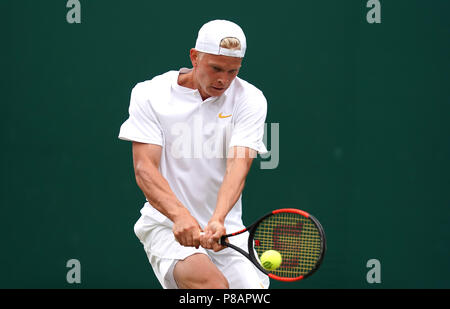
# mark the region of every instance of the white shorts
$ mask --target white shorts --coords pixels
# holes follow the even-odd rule
[[[167,218],[153,218],[148,216],[142,215],[136,223],[134,229],[136,235],[144,246],[144,249],[155,274],[163,288],[168,289],[174,289],[178,288],[173,276],[173,271],[177,262],[197,253],[201,253],[207,255],[223,274],[228,281],[230,289],[267,289],[269,286],[269,278],[254,266],[246,257],[232,249],[229,248],[216,252],[202,248],[186,247],[182,246],[175,240],[170,222]],[[240,235],[229,238],[230,242],[247,250],[247,245],[248,233],[244,233]]]

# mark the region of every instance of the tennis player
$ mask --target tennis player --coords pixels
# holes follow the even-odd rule
[[[246,51],[246,38],[241,28],[233,22],[222,20],[214,20],[203,25],[199,31],[195,46],[190,51],[191,69],[182,68],[177,71],[171,71],[137,84],[132,91],[129,109],[129,117],[120,128],[119,139],[132,141],[133,158],[136,181],[147,200],[141,210],[141,215],[134,228],[136,234],[143,246],[156,276],[163,288],[269,288],[269,278],[254,267],[249,260],[234,250],[224,248],[218,243],[221,236],[232,231],[243,229],[241,196],[246,177],[256,154],[267,152],[263,140],[267,103],[263,93],[253,85],[237,77]],[[231,243],[246,248],[247,234],[230,238]]]

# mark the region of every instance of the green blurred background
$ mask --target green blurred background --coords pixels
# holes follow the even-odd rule
[[[135,84],[167,71],[190,66],[188,53],[202,24],[216,18],[230,19],[241,25],[248,38],[248,50],[240,76],[263,90],[268,100],[267,123],[280,123],[280,162],[275,170],[260,169],[261,157],[254,162],[244,193],[244,221],[248,224],[273,208],[296,207],[312,213],[323,223],[328,239],[328,251],[322,266],[314,276],[296,283],[272,282],[272,288],[450,288],[450,107],[449,74],[450,36],[450,1],[381,1],[381,24],[368,24],[366,0],[338,1],[329,0],[279,1],[131,1],[81,0],[81,24],[67,24],[66,0],[1,0],[0,5],[1,50],[1,221],[0,288],[161,288],[132,229],[145,199],[134,181],[130,143],[118,140],[119,127],[127,117],[130,92]],[[368,284],[366,262],[373,257],[381,262],[381,284]],[[66,262],[73,258],[81,261],[81,284],[68,284]]]

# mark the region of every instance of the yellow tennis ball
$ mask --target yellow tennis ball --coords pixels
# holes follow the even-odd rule
[[[262,266],[267,270],[271,271],[276,269],[280,266],[282,262],[282,258],[280,253],[278,251],[274,250],[268,250],[263,253],[260,258]]]

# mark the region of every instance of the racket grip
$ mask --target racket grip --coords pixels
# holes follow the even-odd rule
[[[226,237],[226,235],[225,235],[221,237],[219,241],[219,244],[223,246],[227,246]]]
[[[223,246],[226,246],[226,235],[225,235],[221,237],[218,243]],[[200,231],[200,236],[203,236],[205,233],[206,232]]]

